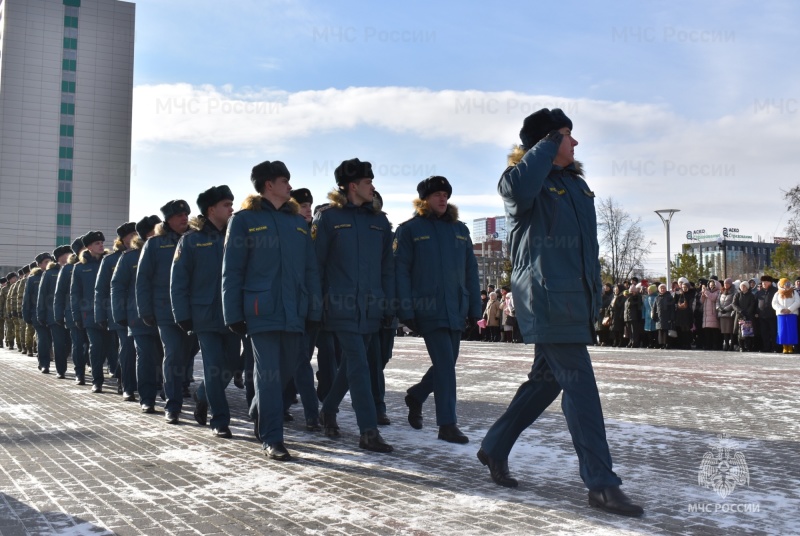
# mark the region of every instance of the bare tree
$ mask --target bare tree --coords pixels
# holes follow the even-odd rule
[[[782,191],[787,210],[791,215],[786,227],[786,235],[793,241],[800,241],[800,184],[792,188],[788,191]]]
[[[634,219],[612,198],[600,199],[598,209],[597,207],[599,239],[605,266],[614,283],[619,283],[628,278],[636,270],[644,270],[644,263],[650,253],[652,242],[646,239],[640,224],[641,218]]]

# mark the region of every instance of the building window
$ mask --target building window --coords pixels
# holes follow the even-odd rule
[[[71,103],[61,103],[61,114],[70,115],[74,115],[75,113],[75,105]]]
[[[70,192],[58,192],[58,202],[61,203],[71,203],[72,197],[72,193]]]
[[[64,18],[64,26],[70,28],[78,28],[78,17],[66,16]]]
[[[57,225],[62,225],[67,226],[71,225],[71,215],[69,214],[58,214],[57,217]]]
[[[71,244],[71,239],[67,236],[58,236],[56,240],[56,247],[63,245],[67,245]]]
[[[73,157],[73,148],[67,147],[60,147],[59,150],[59,158],[68,159],[72,159]]]
[[[75,38],[71,38],[65,37],[63,43],[64,43],[63,48],[70,50],[76,50],[77,48],[77,39]]]
[[[73,171],[69,169],[59,169],[58,175],[58,179],[61,181],[72,181],[72,177]]]
[[[62,81],[62,92],[67,93],[75,93],[76,86],[75,82]]]
[[[81,6],[81,0],[63,0],[63,4],[66,6],[79,7]]]
[[[74,126],[70,125],[61,125],[60,128],[60,136],[74,137]]]
[[[62,69],[66,71],[76,71],[76,60],[64,59],[62,62]]]

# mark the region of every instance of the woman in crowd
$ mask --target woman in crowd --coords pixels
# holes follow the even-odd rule
[[[489,299],[483,317],[487,321],[488,339],[491,342],[500,342],[500,326],[502,314],[496,291],[489,294]]]
[[[754,330],[753,325],[757,310],[757,301],[749,283],[745,281],[740,284],[740,292],[735,295],[732,303],[732,307],[735,312],[734,321],[734,326],[738,329],[739,341],[739,352],[748,352],[752,350],[752,343],[754,336]]]
[[[655,306],[650,315],[654,318],[658,332],[658,347],[662,349],[669,349],[671,345],[668,334],[669,331],[674,329],[675,307],[675,303],[673,297],[667,290],[667,286],[663,283],[658,286],[658,295],[655,301]]]
[[[682,277],[678,280],[679,286],[674,295],[675,307],[675,329],[678,335],[677,347],[681,349],[691,349],[692,332],[694,319],[695,290],[690,287],[689,282],[686,278]]]
[[[724,282],[722,289],[720,291],[717,304],[717,311],[722,339],[722,351],[733,351],[733,342],[732,340],[734,316],[733,302],[735,295],[735,288],[731,278],[727,278]]]
[[[702,287],[701,296],[702,311],[703,343],[704,350],[714,350],[718,348],[718,342],[720,331],[719,319],[717,315],[717,303],[719,295],[719,291],[716,286],[716,281],[712,279],[707,284]]]
[[[772,306],[776,313],[778,321],[777,326],[777,344],[783,345],[783,353],[793,353],[793,348],[798,342],[797,312],[800,307],[800,297],[795,293],[791,282],[786,278],[780,278],[778,285],[778,291],[774,296],[772,302]]]
[[[610,304],[611,318],[610,328],[612,343],[612,347],[619,347],[623,346],[623,338],[625,327],[625,321],[624,314],[626,297],[623,294],[624,289],[622,285],[616,285],[613,290],[614,296]]]
[[[657,295],[657,287],[655,284],[651,284],[647,289],[647,295],[643,299],[644,338],[643,341],[643,346],[647,348],[655,348],[657,343],[657,332],[656,323],[652,315],[653,310],[655,306],[655,302]]]

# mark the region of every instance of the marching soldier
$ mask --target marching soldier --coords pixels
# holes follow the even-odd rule
[[[373,452],[391,452],[394,448],[383,440],[377,428],[377,414],[373,398],[367,356],[371,338],[376,335],[382,324],[389,324],[393,318],[390,308],[395,292],[394,267],[390,224],[384,213],[374,210],[373,201],[374,193],[372,165],[368,162],[362,162],[356,158],[342,162],[335,170],[335,179],[338,188],[328,195],[332,205],[319,213],[312,228],[324,293],[325,313],[323,329],[335,332],[342,349],[342,360],[330,391],[322,404],[321,419],[327,436],[335,437],[339,436],[336,414],[349,386],[360,432],[359,447]]]
[[[127,338],[127,328],[114,322],[111,311],[110,288],[112,275],[122,254],[129,249],[132,240],[135,234],[135,222],[127,222],[118,227],[116,231],[117,235],[113,247],[113,251],[105,256],[101,261],[94,289],[94,310],[95,320],[101,330],[107,330],[108,346],[105,351],[108,357],[109,371],[117,381],[117,393],[122,394],[126,391],[130,396],[136,389],[129,389],[135,385],[135,369],[133,340],[126,344]],[[123,378],[121,369],[124,361],[126,368],[127,377]]]
[[[24,291],[31,269],[30,265],[25,265],[22,269],[22,274],[14,291],[15,309],[18,322],[18,336],[20,341],[24,341],[20,352],[29,356],[33,357],[33,332],[28,330],[29,325],[23,317]]]
[[[267,161],[253,167],[251,181],[259,195],[250,195],[229,222],[224,253],[222,284],[223,309],[225,324],[238,335],[250,335],[254,357],[255,396],[250,411],[255,423],[255,435],[261,441],[266,455],[280,461],[292,459],[283,442],[283,389],[293,377],[305,330],[315,329],[319,325],[321,297],[319,275],[307,223],[297,212],[297,204],[291,200],[290,174],[284,163]]]
[[[170,276],[173,259],[178,241],[188,229],[188,217],[191,211],[187,202],[183,200],[172,200],[160,208],[165,220],[156,226],[154,236],[145,243],[139,260],[136,281],[136,302],[139,316],[147,326],[157,326],[163,346],[164,356],[163,368],[164,390],[166,397],[165,418],[168,424],[178,424],[183,402],[183,383],[190,369],[191,343],[189,335],[176,324],[171,308],[170,297]]]
[[[198,196],[197,205],[201,214],[189,222],[190,230],[180,238],[173,260],[170,289],[173,314],[178,326],[187,333],[192,332],[197,334],[202,353],[204,380],[195,394],[195,418],[199,424],[206,425],[208,408],[210,407],[212,433],[215,437],[230,438],[230,412],[224,391],[233,376],[234,369],[241,368],[240,360],[242,341],[241,337],[227,329],[223,317],[221,288],[224,236],[228,220],[233,213],[233,194],[227,185],[209,188]]]
[[[59,271],[54,299],[54,316],[56,323],[69,330],[69,339],[71,346],[72,361],[74,367],[76,384],[85,386],[86,350],[87,340],[85,330],[77,325],[73,317],[69,297],[73,271],[78,261],[78,257],[84,248],[82,237],[77,237],[71,245],[72,255],[68,257],[67,262]]]
[[[422,405],[431,393],[435,394],[436,416],[440,439],[453,443],[468,443],[468,438],[458,429],[456,411],[456,380],[455,367],[466,317],[470,318],[470,324],[482,315],[477,265],[467,225],[458,220],[458,209],[448,202],[453,189],[445,177],[433,176],[420,182],[417,187],[419,198],[414,201],[416,215],[398,227],[395,243],[395,259],[398,302],[401,306],[398,315],[401,322],[424,338],[432,364],[420,382],[408,389],[405,401],[409,408],[409,422],[414,429],[422,428]]]
[[[136,302],[136,280],[139,260],[145,243],[154,235],[154,228],[162,221],[158,216],[152,215],[144,218],[135,224],[136,236],[132,239],[129,249],[123,253],[112,276],[110,288],[113,321],[128,330],[125,344],[129,344],[132,337],[135,349],[135,382],[132,386],[127,379],[129,374],[124,371],[130,366],[123,360],[123,399],[127,401],[135,401],[134,388],[139,389],[141,412],[151,414],[155,413],[155,400],[160,386],[160,342],[157,328],[144,323],[139,315]]]
[[[3,313],[5,320],[5,340],[7,349],[14,349],[14,344],[16,336],[16,329],[12,312],[10,293],[11,289],[18,279],[17,272],[10,272],[5,276],[6,283],[0,292],[0,299],[2,302]]]
[[[5,336],[5,299],[7,295],[8,288],[7,279],[6,277],[1,277],[0,280],[0,348],[3,348],[3,339]]]
[[[52,339],[50,331],[46,324],[39,322],[37,314],[37,303],[40,285],[43,275],[43,270],[53,259],[49,252],[44,252],[36,256],[35,261],[37,265],[32,271],[26,282],[23,299],[23,318],[26,323],[34,326],[39,347],[38,358],[39,363],[38,368],[43,374],[49,374],[51,358]]]
[[[94,289],[101,262],[106,252],[104,248],[105,237],[101,231],[90,231],[82,239],[85,249],[79,256],[79,260],[72,272],[72,280],[70,290],[70,305],[73,318],[77,327],[85,330],[89,343],[89,354],[92,376],[92,393],[101,393],[104,382],[104,372],[103,368],[110,337],[108,331],[97,324],[94,314]]]
[[[36,314],[39,324],[46,326],[49,330],[52,342],[57,378],[65,379],[70,342],[67,328],[57,322],[54,311],[54,302],[59,272],[66,263],[72,252],[70,245],[63,245],[56,248],[53,253],[54,261],[50,261],[46,267],[41,280],[37,301]]]

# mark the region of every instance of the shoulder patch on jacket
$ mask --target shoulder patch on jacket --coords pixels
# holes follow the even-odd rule
[[[340,224],[334,225],[334,229],[336,230],[346,228],[352,228],[352,224],[348,223],[342,223],[344,224]]]
[[[586,189],[582,189],[582,192],[587,196],[593,198],[595,197],[595,193],[593,191]]]
[[[550,187],[549,186],[548,191],[555,193],[559,195],[563,195],[567,192],[566,191],[565,189],[558,189],[554,187]]]
[[[311,236],[312,240],[315,240],[317,235],[317,225],[318,224],[314,223],[311,228]]]
[[[308,233],[308,231],[307,230],[300,227],[296,227],[296,229],[297,231],[303,233],[301,234],[307,235]]]
[[[257,232],[264,231],[268,230],[268,226],[264,225],[260,226],[247,229],[249,230],[247,231],[251,233],[253,232]]]
[[[421,235],[423,236],[414,237],[413,240],[415,242],[425,240],[429,240],[431,236],[427,235]]]
[[[394,238],[392,245],[392,251],[395,252],[397,251],[398,247],[398,242],[397,238]]]

